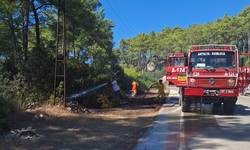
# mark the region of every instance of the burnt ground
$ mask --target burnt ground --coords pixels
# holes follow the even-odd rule
[[[68,108],[56,106],[43,106],[35,109],[31,109],[11,115],[10,119],[13,125],[13,130],[25,128],[32,126],[32,131],[33,135],[29,135],[28,139],[24,139],[20,137],[13,136],[7,137],[1,137],[0,142],[0,149],[7,150],[49,150],[53,149],[62,150],[106,150],[131,150],[137,141],[144,132],[152,123],[160,108],[155,108],[151,103],[156,96],[156,92],[153,91],[146,96],[140,103],[133,103],[125,104],[119,108],[103,109],[90,109],[84,112],[80,105],[77,112],[73,112]],[[35,115],[39,116],[41,113],[43,117],[39,119],[34,118]],[[138,95],[138,100],[144,95]]]

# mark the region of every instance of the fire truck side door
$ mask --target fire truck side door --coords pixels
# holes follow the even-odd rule
[[[186,67],[184,65],[184,53],[173,53],[175,54],[170,54],[168,55],[166,71],[166,80],[170,82],[168,83],[171,85],[173,85],[173,84],[179,87],[187,86],[186,85]]]

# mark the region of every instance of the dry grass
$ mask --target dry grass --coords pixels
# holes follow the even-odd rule
[[[0,149],[13,150],[48,150],[52,149],[69,150],[97,150],[101,149],[110,150],[116,149],[117,150],[131,150],[146,128],[150,126],[158,112],[159,109],[153,108],[148,105],[131,105],[127,107],[99,110],[93,109],[88,113],[79,112],[77,113],[73,113],[63,107],[57,107],[43,106],[34,110],[30,110],[20,113],[12,115],[11,118],[13,125],[13,129],[20,129],[24,127],[32,126],[40,137],[34,141],[28,140],[22,140],[18,138],[13,138],[1,139],[0,144]],[[38,115],[43,113],[45,120],[33,120],[34,115]],[[145,100],[152,100],[155,96],[155,94],[148,94]]]

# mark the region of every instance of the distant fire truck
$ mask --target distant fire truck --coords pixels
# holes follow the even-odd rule
[[[244,53],[240,54],[236,46],[234,45],[224,45],[210,44],[208,45],[191,45],[188,53],[172,53],[167,56],[166,79],[171,84],[173,84],[180,88],[180,101],[181,109],[184,113],[190,111],[190,104],[193,102],[198,102],[206,104],[210,104],[213,103],[214,107],[220,107],[223,102],[224,112],[230,114],[234,112],[234,110],[238,95],[238,88],[242,88],[247,86],[250,82],[250,67],[243,67],[243,58],[239,55],[249,55],[248,53]]]

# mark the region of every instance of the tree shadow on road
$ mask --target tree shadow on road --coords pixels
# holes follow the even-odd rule
[[[236,104],[235,109],[233,114],[228,114],[224,113],[223,108],[223,103],[220,108],[213,108],[213,115],[222,115],[229,116],[227,115],[234,116],[234,115],[241,116],[250,116],[250,107],[244,105],[238,104]]]

